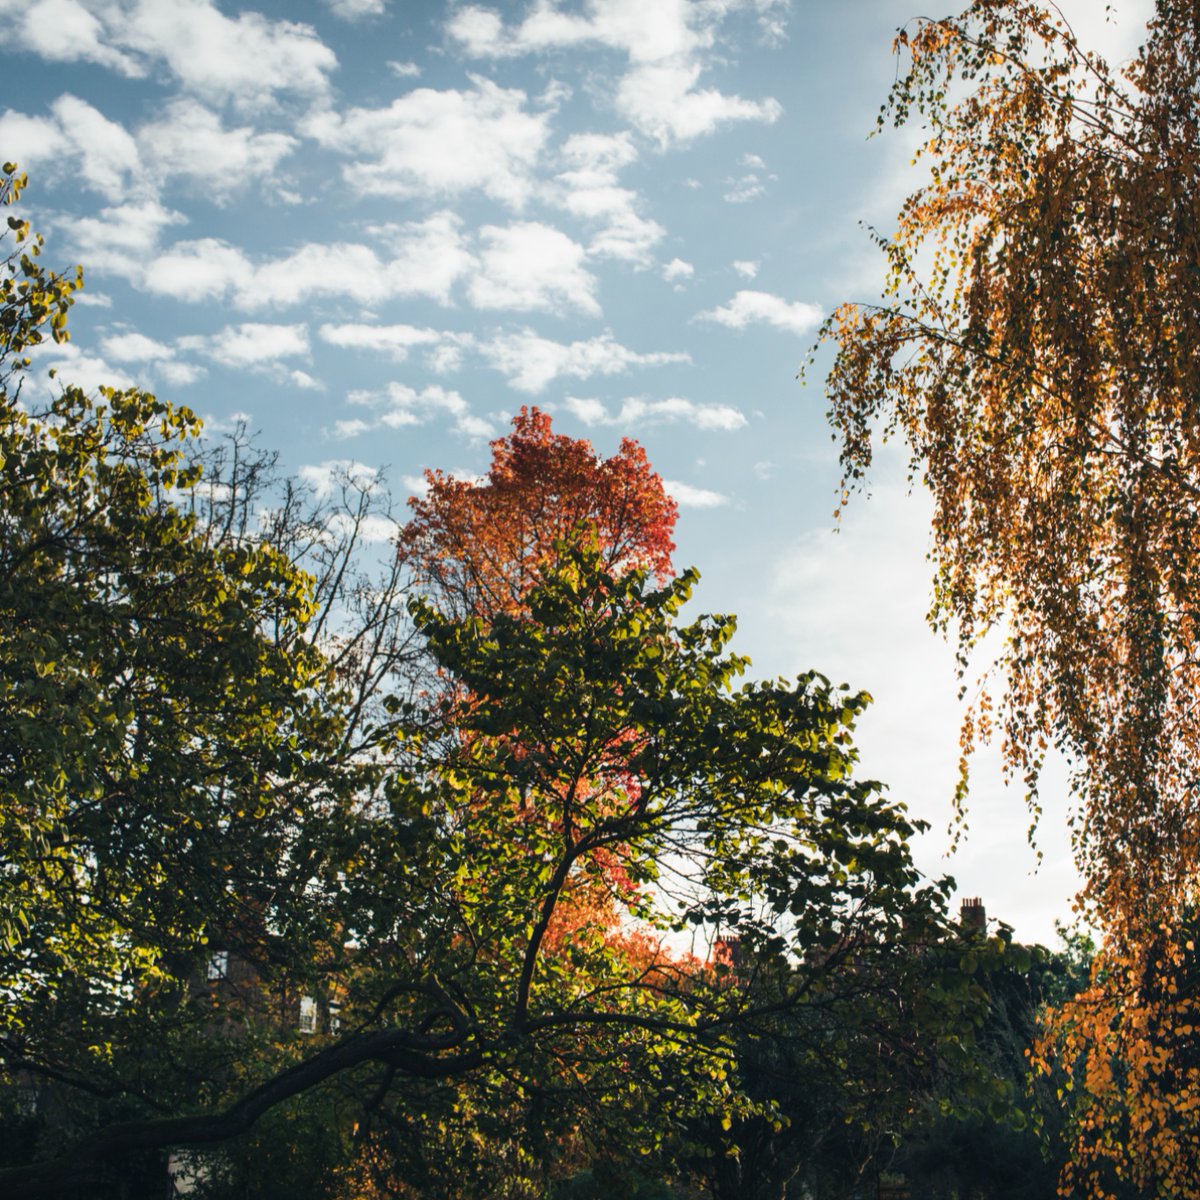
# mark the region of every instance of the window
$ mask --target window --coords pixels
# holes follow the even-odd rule
[[[334,1034],[339,1033],[341,1028],[340,1009],[339,1005],[331,1003],[329,1007],[329,1033]]]
[[[224,979],[228,977],[228,965],[229,955],[227,950],[213,952],[208,958],[206,976],[209,981]]]
[[[317,1032],[317,1024],[318,1012],[316,999],[310,996],[303,996],[300,1001],[298,1028],[300,1032],[309,1034]]]

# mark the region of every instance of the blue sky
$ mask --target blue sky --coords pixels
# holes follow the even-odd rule
[[[338,462],[385,470],[395,492],[408,495],[427,466],[479,473],[512,414],[524,403],[550,410],[558,429],[611,451],[623,435],[639,438],[681,506],[677,562],[701,568],[700,606],[740,614],[740,646],[763,676],[817,668],[877,698],[861,733],[865,773],[882,779],[935,829],[920,846],[925,868],[951,874],[1027,938],[1048,940],[1074,889],[1059,776],[1051,773],[1037,874],[1019,794],[1003,792],[993,760],[982,756],[968,839],[953,859],[943,858],[959,724],[952,654],[926,631],[925,499],[906,495],[899,457],[885,453],[869,496],[854,502],[839,534],[831,529],[837,470],[818,380],[802,389],[794,377],[821,317],[842,300],[876,296],[882,271],[860,221],[884,228],[914,183],[911,130],[867,140],[893,74],[892,34],[922,8],[906,0],[574,0],[494,5],[407,0],[341,0],[246,7],[220,0],[0,0],[0,44],[6,88],[0,119],[0,153],[31,173],[24,211],[47,235],[51,262],[83,262],[87,289],[73,316],[73,341],[39,363],[84,386],[139,384],[195,409],[218,431],[243,416],[288,467],[318,484]],[[1150,0],[1126,0],[1109,26],[1098,3],[1063,4],[1083,39],[1121,61],[1136,47]]]

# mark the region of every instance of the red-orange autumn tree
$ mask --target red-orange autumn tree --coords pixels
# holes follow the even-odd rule
[[[491,443],[492,463],[480,480],[462,479],[436,469],[426,470],[427,494],[409,500],[413,515],[400,534],[398,552],[415,577],[419,590],[444,613],[492,621],[500,613],[522,612],[527,592],[541,580],[543,568],[558,561],[563,545],[582,538],[594,542],[604,569],[617,575],[644,568],[662,582],[672,576],[673,531],[679,510],[638,442],[624,437],[615,455],[603,458],[589,441],[554,433],[550,416],[535,407],[522,407],[513,419],[511,433]],[[630,948],[638,941],[622,931],[615,903],[634,898],[615,855],[603,876],[577,879],[570,900],[555,916],[555,938],[587,928],[604,928]],[[618,760],[622,747],[613,747]]]
[[[398,538],[398,554],[420,593],[445,615],[492,624],[499,616],[529,618],[527,596],[561,560],[565,549],[583,543],[599,554],[599,566],[616,576],[643,569],[662,582],[673,576],[671,559],[677,508],[638,442],[625,437],[614,456],[602,457],[589,441],[555,433],[549,414],[524,406],[512,421],[512,432],[492,442],[492,462],[484,477],[466,480],[434,468],[425,472],[426,492],[408,501],[413,514]],[[587,1164],[587,1129],[598,1116],[560,1103],[550,1115],[502,1076],[489,1076],[459,1087],[452,1104],[458,1121],[437,1123],[421,1135],[427,1151],[418,1169],[404,1150],[379,1139],[361,1159],[353,1176],[359,1195],[410,1194],[409,1174],[439,1172],[438,1160],[453,1162],[460,1195],[498,1188],[537,1192],[556,1163]],[[661,935],[630,920],[641,894],[622,864],[623,846],[595,850],[591,870],[572,872],[551,914],[543,941],[546,970],[577,972],[585,958],[621,963],[626,974],[650,979],[665,970],[664,985],[672,988],[678,972],[704,968],[663,948]],[[593,756],[605,766],[579,784],[582,803],[609,809],[638,795],[638,779],[626,765],[638,749],[627,730],[618,730]],[[566,1097],[583,1082],[575,1064],[561,1080],[546,1079],[547,1088]],[[459,714],[474,701],[460,686],[454,695],[440,697],[445,712]],[[544,1142],[541,1154],[532,1154],[527,1143]],[[523,756],[531,748],[514,743],[513,754]],[[580,974],[581,988],[599,983]],[[551,1128],[554,1151],[544,1144]],[[530,809],[527,820],[545,819]],[[480,796],[479,807],[495,800]]]
[[[399,552],[408,561],[420,585],[447,613],[481,616],[519,609],[526,592],[538,581],[540,565],[556,555],[555,541],[573,536],[581,522],[591,526],[606,570],[620,572],[642,566],[662,580],[670,575],[677,508],[637,442],[624,438],[616,455],[600,458],[590,442],[553,433],[549,416],[536,408],[522,408],[513,420],[513,433],[492,443],[493,460],[486,476],[478,481],[460,479],[439,470],[426,471],[427,494],[409,501],[414,515],[401,534]]]
[[[1200,1016],[1195,989],[1194,919],[1200,899],[1200,232],[1200,7],[1192,0],[1158,0],[1143,48],[1120,72],[1083,46],[1057,7],[1023,0],[975,0],[959,17],[918,21],[898,35],[896,51],[907,58],[879,122],[923,120],[928,181],[905,200],[894,237],[878,239],[889,268],[882,302],[839,307],[823,330],[838,349],[827,387],[848,489],[869,469],[875,432],[902,436],[911,450],[910,477],[928,485],[933,499],[934,625],[956,635],[964,665],[990,631],[1005,640],[964,730],[966,744],[997,726],[1010,773],[1024,784],[1036,812],[1038,779],[1048,746],[1061,748],[1073,765],[1075,851],[1086,881],[1082,904],[1106,932],[1092,990],[1059,1015],[1055,1045],[1078,1083],[1076,1160],[1063,1185],[1109,1196],[1132,1184],[1144,1196],[1200,1195]]]

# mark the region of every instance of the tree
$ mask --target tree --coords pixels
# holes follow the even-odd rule
[[[197,483],[194,415],[139,391],[104,390],[96,401],[69,387],[39,408],[19,402],[31,350],[48,336],[66,340],[65,315],[80,281],[48,273],[36,259],[42,243],[12,217],[18,248],[6,262],[0,289],[0,658],[0,983],[0,1076],[54,1106],[55,1140],[121,1117],[184,1103],[199,1081],[219,1077],[226,1055],[209,1053],[208,1070],[195,1073],[215,1018],[210,995],[194,986],[215,949],[257,963],[264,997],[281,977],[303,979],[302,963],[330,936],[328,896],[312,884],[328,871],[344,804],[363,779],[344,753],[346,719],[332,686],[328,661],[303,636],[313,605],[312,581],[269,541],[225,535],[176,503]],[[8,166],[3,203],[15,201],[25,180]]]
[[[865,701],[814,675],[786,684],[733,685],[745,662],[727,653],[732,619],[676,620],[695,579],[690,573],[655,590],[602,524],[532,561],[531,582],[487,620],[422,604],[416,621],[449,687],[437,690],[438,723],[400,677],[406,645],[368,588],[343,604],[338,528],[247,520],[259,467],[234,446],[233,489],[205,497],[193,415],[136,390],[88,397],[69,387],[40,409],[17,404],[25,348],[55,330],[73,287],[26,255],[9,260],[4,359],[0,636],[7,669],[0,690],[0,902],[6,938],[1,960],[0,1111],[11,1112],[32,1092],[40,1109],[21,1129],[39,1130],[0,1170],[6,1196],[120,1192],[133,1170],[160,1171],[165,1150],[222,1146],[299,1100],[316,1108],[339,1080],[365,1117],[400,1093],[441,1103],[444,1081],[505,1079],[517,1101],[546,1078],[611,1096],[650,1095],[668,1062],[680,1094],[660,1112],[629,1106],[646,1145],[705,1106],[749,1111],[729,1076],[734,1034],[767,1015],[709,964],[670,950],[662,939],[690,922],[737,930],[748,945],[801,955],[795,988],[771,1000],[771,1013],[828,987],[837,963],[939,926],[945,888],[922,884],[906,848],[913,824],[871,784],[853,780],[849,729]],[[563,906],[619,871],[621,905],[648,933],[614,938],[605,914],[555,938]],[[295,1029],[301,995],[318,1000],[316,1032]],[[294,559],[334,565],[315,581]]]
[[[1193,699],[1200,680],[1196,619],[1200,560],[1200,456],[1196,439],[1200,328],[1197,296],[1200,90],[1200,13],[1190,1],[1159,0],[1144,47],[1121,75],[1083,48],[1060,14],[1024,0],[976,0],[962,15],[902,30],[895,46],[909,57],[880,119],[900,124],[919,114],[928,124],[930,181],[906,200],[894,239],[880,241],[890,267],[882,304],[842,306],[823,330],[838,346],[827,388],[848,488],[870,468],[872,431],[902,434],[911,450],[911,475],[928,483],[934,501],[935,627],[955,630],[963,664],[988,631],[1001,630],[1005,645],[963,727],[966,744],[1000,726],[1009,773],[1022,779],[1037,813],[1037,779],[1048,745],[1058,745],[1074,763],[1074,843],[1086,881],[1083,900],[1107,934],[1086,1019],[1077,1005],[1063,1052],[1087,1057],[1089,1085],[1113,1097],[1136,1078],[1144,1115],[1117,1139],[1100,1102],[1080,1131],[1079,1163],[1109,1161],[1114,1141],[1122,1147],[1120,1172],[1171,1195],[1197,1192],[1196,1080],[1161,1070],[1163,1003],[1190,953],[1181,918],[1195,906],[1200,819],[1196,796],[1200,717]],[[1192,1027],[1191,1010],[1169,1018],[1176,1031]]]
[[[607,568],[617,571],[644,566],[664,580],[670,572],[671,536],[678,510],[637,443],[624,438],[616,455],[600,459],[589,442],[553,434],[549,415],[523,407],[513,421],[513,433],[492,443],[493,459],[486,478],[479,481],[462,480],[437,470],[426,471],[427,495],[409,501],[414,513],[399,541],[400,557],[410,565],[420,584],[448,611],[481,616],[518,607],[537,579],[544,561],[556,557],[555,544],[585,522],[591,525]]]
[[[892,975],[869,976],[865,963],[905,957],[905,948],[937,928],[941,892],[920,886],[903,841],[910,826],[870,785],[850,783],[843,727],[861,704],[810,675],[796,688],[759,684],[728,690],[742,662],[723,653],[733,625],[726,617],[672,630],[674,616],[691,591],[691,574],[651,592],[642,571],[608,575],[596,547],[562,545],[519,612],[455,622],[426,607],[420,617],[438,661],[452,673],[455,738],[445,745],[429,819],[452,830],[464,857],[442,868],[418,863],[422,878],[454,881],[429,911],[443,914],[442,950],[429,948],[429,923],[382,929],[371,962],[389,952],[411,962],[416,943],[442,962],[440,977],[462,1015],[458,1020],[501,1041],[524,1029],[524,1055],[513,1082],[517,1096],[535,1080],[555,1093],[555,1112],[576,1103],[571,1080],[589,1100],[633,1107],[635,1136],[647,1147],[717,1103],[731,1117],[750,1108],[731,1082],[737,1035],[787,1008],[890,987]],[[727,975],[659,940],[682,920],[737,929],[747,950],[802,951],[805,961],[769,997],[731,986]],[[609,873],[616,857],[626,882],[619,895],[626,914],[660,935],[653,941],[613,938],[610,918],[577,923],[569,940],[551,937],[556,915]],[[364,905],[376,905],[387,864],[363,881]],[[508,897],[530,897],[525,918],[515,921]]]

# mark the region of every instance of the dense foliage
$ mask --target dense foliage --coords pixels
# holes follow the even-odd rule
[[[1108,1195],[1130,1183],[1150,1195],[1177,1196],[1200,1192],[1200,1080],[1186,1051],[1200,1017],[1191,980],[1200,818],[1196,784],[1200,737],[1197,601],[1200,591],[1199,309],[1196,302],[1200,219],[1200,10],[1189,0],[1158,0],[1144,46],[1122,73],[1085,49],[1056,9],[1023,0],[975,0],[960,17],[917,21],[896,43],[906,60],[880,122],[925,121],[929,180],[903,204],[895,238],[880,241],[890,268],[883,303],[840,307],[824,328],[838,348],[828,387],[848,487],[870,468],[873,432],[900,433],[911,449],[911,473],[929,486],[934,502],[935,626],[956,632],[963,664],[988,633],[998,630],[1004,646],[963,728],[966,747],[998,725],[1010,772],[1024,782],[1035,808],[1039,773],[1049,745],[1063,749],[1074,766],[1076,853],[1087,882],[1082,902],[1106,932],[1105,948],[1091,987],[1063,1012],[1046,1050],[1080,1066],[1089,1098],[1078,1112],[1076,1162],[1064,1182]]]
[[[486,487],[432,488],[378,587],[354,572],[354,532],[370,515],[367,492],[344,478],[346,507],[323,520],[287,487],[268,498],[269,463],[236,439],[223,455],[204,451],[193,415],[137,390],[18,397],[39,337],[63,337],[73,281],[44,272],[30,248],[6,262],[0,604],[0,908],[5,942],[0,957],[0,1190],[9,1196],[148,1194],[164,1186],[168,1151],[201,1195],[282,1193],[301,1182],[316,1195],[582,1194],[599,1177],[661,1194],[663,1177],[681,1178],[708,1122],[725,1156],[736,1154],[736,1129],[791,1122],[749,1067],[756,1042],[801,1033],[880,1086],[879,1037],[892,1035],[886,1072],[922,1071],[972,1023],[977,999],[944,916],[948,884],[923,882],[907,848],[916,824],[874,784],[855,780],[851,729],[866,700],[809,673],[790,683],[739,683],[747,662],[729,651],[732,617],[679,620],[696,575],[668,575],[673,505],[632,443],[611,461],[554,434],[540,413],[522,413]],[[907,1036],[908,1005],[936,999],[920,1044]],[[613,1151],[628,1144],[646,1153],[650,1173],[631,1171]],[[686,930],[704,946],[717,929],[736,953],[691,952]],[[418,596],[404,616],[404,564],[412,564]]]

